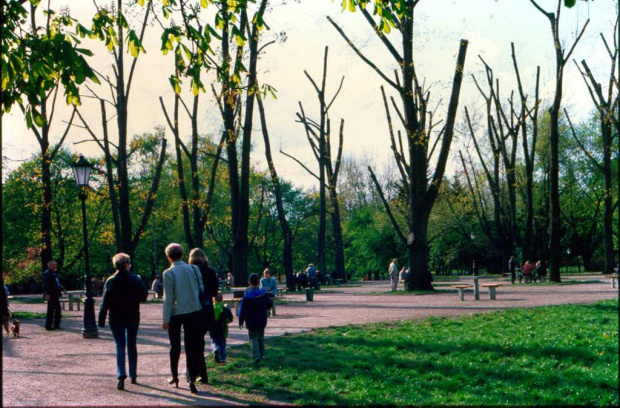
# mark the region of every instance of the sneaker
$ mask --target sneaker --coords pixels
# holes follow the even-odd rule
[[[215,352],[214,355],[214,360],[216,363],[220,363],[221,361],[219,355],[219,353]]]

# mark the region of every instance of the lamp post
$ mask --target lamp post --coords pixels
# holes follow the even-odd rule
[[[475,275],[475,248],[474,244],[475,238],[475,234],[472,232],[470,235],[471,240],[472,244],[472,275]]]
[[[81,155],[73,167],[74,176],[79,189],[79,197],[81,201],[84,247],[85,264],[86,274],[86,282],[85,286],[86,292],[86,298],[84,301],[84,307],[83,326],[82,330],[83,338],[98,338],[98,331],[95,317],[94,304],[95,302],[92,295],[92,286],[89,263],[88,243],[86,217],[86,208],[85,203],[88,193],[89,181],[92,165]]]
[[[567,273],[569,272],[570,268],[569,264],[570,260],[571,249],[569,248],[568,247],[566,251],[567,253]]]

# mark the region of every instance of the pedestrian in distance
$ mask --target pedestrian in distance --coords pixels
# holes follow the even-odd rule
[[[259,278],[256,273],[252,273],[249,278],[249,287],[246,291],[243,298],[240,303],[239,318],[239,328],[242,329],[245,323],[252,346],[253,358],[254,364],[259,364],[264,357],[264,338],[265,328],[267,324],[267,312],[272,308],[273,302],[264,290],[259,287]]]
[[[390,275],[391,285],[391,289],[392,291],[396,291],[397,289],[399,277],[399,273],[398,268],[397,259],[393,259],[389,266],[388,271],[389,277]]]
[[[219,292],[214,299],[214,322],[210,331],[210,335],[212,344],[214,360],[218,363],[226,363],[227,356],[226,349],[226,339],[228,335],[228,325],[233,322],[233,315],[230,309],[222,303],[223,301],[223,295]]]
[[[204,288],[199,270],[183,261],[183,249],[180,244],[173,243],[166,246],[165,253],[171,265],[163,274],[164,291],[163,314],[163,330],[167,331],[170,343],[170,361],[171,377],[167,382],[178,387],[178,366],[181,350],[181,329],[183,329],[187,364],[189,376],[189,387],[191,393],[197,393],[196,382],[208,384],[208,379],[204,356],[204,328],[202,307],[199,298],[199,294]]]
[[[511,277],[511,283],[513,284],[515,283],[516,275],[516,261],[513,254],[511,256],[508,262],[508,270],[510,271]]]
[[[60,283],[57,273],[57,263],[54,259],[47,263],[48,268],[43,275],[43,287],[45,300],[47,301],[47,310],[45,326],[45,330],[60,330],[61,314],[60,296],[65,290],[63,286]]]
[[[161,275],[157,275],[155,279],[152,284],[151,289],[155,294],[155,298],[162,298],[163,296],[163,291],[164,289]]]
[[[118,389],[123,390],[127,374],[125,365],[126,355],[128,360],[129,374],[132,384],[137,384],[137,336],[140,319],[140,302],[146,301],[148,296],[148,289],[140,277],[130,271],[131,264],[129,255],[120,252],[112,258],[116,272],[106,280],[103,290],[102,301],[99,312],[98,325],[103,328],[109,310],[109,324],[116,346],[116,353]]]
[[[261,289],[265,290],[270,298],[273,299],[277,296],[277,282],[275,278],[276,277],[272,277],[269,268],[266,268],[263,273],[263,277],[260,281],[260,285]],[[275,307],[275,302],[273,307],[273,311],[274,317],[276,312]],[[270,316],[270,312],[268,312],[268,316]]]

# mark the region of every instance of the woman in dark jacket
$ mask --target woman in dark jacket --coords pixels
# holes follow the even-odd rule
[[[102,302],[99,313],[99,327],[105,327],[106,316],[109,309],[109,323],[116,345],[116,350],[118,387],[119,391],[124,389],[124,381],[127,377],[125,366],[125,354],[127,349],[129,372],[132,384],[137,384],[137,335],[140,317],[140,302],[146,301],[148,294],[148,289],[140,277],[130,272],[130,256],[120,252],[111,259],[117,272],[107,279],[105,283]]]
[[[202,278],[204,288],[205,296],[211,303],[208,308],[203,308],[203,316],[204,324],[202,349],[204,349],[204,336],[209,331],[210,331],[214,321],[213,298],[218,294],[219,288],[219,279],[217,275],[217,271],[209,266],[208,260],[204,252],[200,248],[195,248],[190,251],[188,263],[196,266],[199,268]]]

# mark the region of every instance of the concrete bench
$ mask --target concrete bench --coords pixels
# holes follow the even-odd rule
[[[611,286],[612,288],[616,288],[617,287],[618,277],[620,275],[616,274],[611,274],[613,275],[608,275],[608,276],[610,279]]]
[[[472,287],[472,285],[468,285],[455,285],[451,287],[454,288],[458,290],[459,298],[462,301],[464,301],[464,293],[465,289],[468,289]]]
[[[496,298],[496,290],[499,286],[503,286],[502,285],[501,283],[487,283],[481,285],[489,289],[490,298],[491,300],[495,300]]]
[[[66,305],[70,306],[68,307],[69,311],[73,311],[73,305],[75,304],[78,311],[80,311],[81,304],[81,300],[74,299],[70,298],[59,298],[59,302],[61,306],[62,310],[66,310]]]

